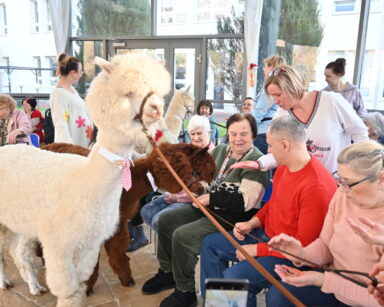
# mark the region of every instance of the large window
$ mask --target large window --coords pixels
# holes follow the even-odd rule
[[[303,1],[285,0],[283,1],[264,1],[262,24],[260,33],[257,87],[261,88],[264,78],[264,74],[262,70],[262,60],[267,57],[276,54],[284,56],[289,64],[295,67],[305,76],[310,90],[320,90],[326,86],[324,71],[327,64],[339,57],[344,57],[347,61],[347,73],[344,79],[352,83],[353,79],[360,11],[360,1],[346,1],[312,0]]]
[[[149,36],[151,32],[151,0],[106,0],[102,1],[98,0],[72,0],[72,22],[72,36],[124,36],[128,37],[137,36]]]
[[[74,41],[73,44],[74,54],[82,63],[84,72],[83,76],[79,81],[76,87],[80,94],[85,94],[90,85],[92,80],[100,70],[94,63],[94,58],[97,56],[104,58],[106,58],[106,54],[104,52],[104,43],[101,41]]]
[[[384,23],[384,0],[372,0],[370,8],[365,50],[364,55],[361,83],[360,87],[366,108],[384,110],[384,37],[383,33]]]
[[[242,39],[234,38],[230,38],[228,39],[210,39],[208,43],[208,70],[206,94],[206,98],[211,100],[220,101],[230,100],[239,102],[242,100],[243,84],[242,78],[244,62],[244,47]]]

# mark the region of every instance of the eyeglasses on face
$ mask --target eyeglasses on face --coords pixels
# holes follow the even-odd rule
[[[335,179],[338,186],[342,185],[344,187],[349,190],[354,186],[355,186],[373,177],[374,176],[369,176],[365,177],[358,181],[350,184],[346,183],[338,174],[336,170],[335,172],[332,173],[332,174]]]

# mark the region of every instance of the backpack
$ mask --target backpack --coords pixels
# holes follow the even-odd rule
[[[45,144],[49,144],[54,142],[54,126],[51,114],[51,108],[48,108],[45,112],[44,116],[45,118],[43,124],[43,128],[45,136]]]

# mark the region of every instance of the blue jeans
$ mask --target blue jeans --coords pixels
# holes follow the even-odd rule
[[[158,221],[160,216],[165,212],[181,207],[191,204],[189,202],[185,203],[183,202],[179,203],[175,203],[169,204],[165,202],[164,197],[165,196],[161,196],[143,206],[140,212],[141,215],[145,223],[146,223],[155,231],[159,230],[158,229]]]
[[[258,134],[256,138],[255,138],[253,142],[254,146],[258,148],[263,154],[267,154],[268,152],[268,145],[266,141],[266,134],[264,133],[262,134]]]
[[[229,261],[238,262],[236,255],[236,248],[221,234],[217,233],[206,236],[201,246],[201,251],[200,266],[201,264],[200,277],[201,293],[205,295],[205,278],[242,278],[249,279],[250,283],[250,290],[248,296],[248,306],[256,306],[256,299],[255,295],[270,284],[265,280],[263,276],[258,273],[247,261],[240,262],[229,267]],[[264,258],[263,262],[268,261],[272,263],[268,266],[272,267],[271,273],[275,274],[273,270],[275,264],[285,264],[292,265],[290,261],[274,257],[263,257],[258,259],[259,263]],[[255,229],[250,233],[266,242],[270,240],[263,229]],[[242,245],[249,244],[257,244],[256,240],[248,236],[247,235],[243,241],[236,240]],[[248,272],[243,271],[243,267],[248,271]],[[232,232],[229,233],[233,236]]]

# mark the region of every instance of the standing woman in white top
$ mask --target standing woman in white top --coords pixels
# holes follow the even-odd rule
[[[83,74],[82,65],[78,59],[63,53],[58,57],[58,73],[60,77],[55,87],[50,96],[53,123],[55,128],[55,142],[63,142],[88,147],[90,137],[92,129],[92,125],[88,115],[85,102],[79,95],[73,86],[76,82],[77,83]]]
[[[344,148],[350,145],[352,140],[355,143],[368,140],[368,135],[367,128],[349,103],[340,95],[332,92],[322,91],[306,91],[306,81],[302,75],[292,67],[287,65],[283,65],[273,71],[264,84],[265,93],[273,98],[275,104],[280,107],[276,112],[274,117],[288,115],[303,125],[306,131],[307,141],[307,148],[310,154],[317,159],[332,173],[337,170],[337,156]],[[235,164],[231,168],[243,167],[261,169],[263,170],[270,169],[275,167],[275,162],[271,155],[266,155],[258,159],[256,163],[254,161],[245,163]]]

